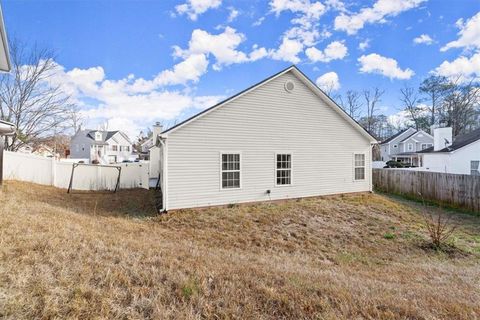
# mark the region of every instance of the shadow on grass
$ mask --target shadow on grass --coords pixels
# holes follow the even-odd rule
[[[54,187],[14,181],[7,181],[2,188],[3,198],[6,199],[11,195],[17,198],[26,199],[69,210],[78,213],[90,215],[129,217],[141,218],[154,216],[158,213],[155,208],[155,190],[137,189],[120,190],[115,193],[108,191],[77,191],[68,194],[66,189],[60,189]]]

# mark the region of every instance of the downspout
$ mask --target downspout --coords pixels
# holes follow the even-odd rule
[[[162,155],[161,164],[161,179],[162,201],[162,205],[161,212],[167,212],[167,165],[166,160],[167,162],[166,141],[166,137],[162,137],[160,134],[158,137],[157,143],[158,141],[161,146]]]

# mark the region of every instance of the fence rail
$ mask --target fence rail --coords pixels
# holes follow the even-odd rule
[[[373,184],[376,189],[381,191],[417,197],[422,196],[425,200],[435,201],[476,212],[480,212],[480,177],[468,175],[452,174],[432,172],[403,170],[399,169],[373,169]]]
[[[73,163],[67,162],[61,162],[51,158],[47,158],[35,155],[4,151],[4,179],[26,181],[45,185],[49,185],[67,189],[69,186]],[[117,184],[118,174],[117,167],[121,167],[120,181],[118,183],[119,189],[138,188],[149,188],[149,167],[148,163],[122,163],[116,164],[111,167],[107,166],[86,165],[78,167],[75,171],[72,187],[75,190],[114,190]]]

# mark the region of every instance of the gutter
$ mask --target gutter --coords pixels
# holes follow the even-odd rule
[[[14,124],[6,121],[0,120],[0,136],[8,136],[12,135],[16,132],[16,128]]]

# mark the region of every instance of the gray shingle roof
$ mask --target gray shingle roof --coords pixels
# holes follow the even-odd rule
[[[451,152],[457,150],[478,140],[480,140],[480,128],[469,133],[459,136],[456,137],[453,142],[449,147],[444,148],[440,150],[434,151],[434,147],[431,147],[418,152],[421,153],[443,152]]]

